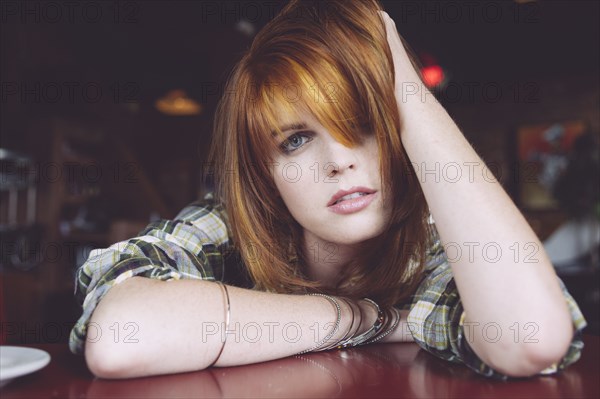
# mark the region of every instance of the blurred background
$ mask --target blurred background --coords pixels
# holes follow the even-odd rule
[[[0,3],[1,82],[0,101],[0,238],[0,343],[64,342],[81,311],[73,299],[73,275],[90,251],[136,235],[149,221],[174,217],[184,206],[211,190],[203,182],[214,111],[230,69],[249,47],[256,32],[280,10],[286,1],[95,1],[86,2],[4,1]],[[600,120],[598,2],[592,1],[537,1],[460,2],[428,1],[381,1],[404,37],[419,57],[427,83],[526,217],[544,244],[559,275],[579,304],[589,324],[585,332],[599,334],[600,270],[599,136]]]

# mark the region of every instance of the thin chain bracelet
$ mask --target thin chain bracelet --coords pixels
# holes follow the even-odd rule
[[[305,295],[314,296],[320,296],[325,298],[329,300],[336,307],[337,311],[337,319],[335,323],[334,327],[330,333],[328,334],[320,341],[314,346],[310,348],[297,353],[295,354],[298,355],[306,353],[311,352],[319,348],[327,342],[337,331],[339,327],[341,319],[341,309],[339,303],[332,297],[328,295],[319,293],[310,293]]]
[[[355,317],[354,309],[348,300],[342,297],[337,298],[343,301],[347,304],[351,311],[352,316],[352,320],[351,322],[348,330],[341,339],[323,348],[319,349],[319,351],[326,351],[335,348],[339,345],[339,342],[341,342],[347,339],[354,334],[351,334],[354,325]]]
[[[351,340],[354,335],[359,331],[362,324],[363,318],[363,313],[361,308],[359,304],[355,303],[358,309],[358,315],[359,317],[356,329],[353,332],[351,338],[349,338],[344,341],[345,340],[339,340],[335,348],[339,349],[343,349],[347,348],[343,345]]]
[[[396,314],[396,318],[394,322],[389,329],[384,332],[380,335],[366,342],[366,344],[370,344],[376,342],[380,340],[395,330],[398,325],[400,321],[401,315],[398,309],[392,307],[392,311]]]
[[[394,316],[392,312],[389,308],[385,308],[384,310],[383,308],[384,316],[384,322],[381,328],[377,334],[373,335],[370,339],[365,342],[365,344],[368,344],[379,336],[387,331],[394,321],[395,320],[393,316]]]
[[[339,349],[361,345],[365,343],[373,337],[380,331],[384,321],[384,315],[378,304],[368,298],[362,298],[366,301],[374,305],[377,311],[377,317],[372,327],[360,335],[340,343],[338,346]]]

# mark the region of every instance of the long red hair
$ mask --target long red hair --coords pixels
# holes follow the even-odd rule
[[[377,0],[349,1],[307,1],[293,0],[257,34],[252,45],[232,71],[216,112],[210,160],[215,168],[215,197],[224,204],[230,223],[233,243],[240,251],[244,262],[257,288],[280,293],[322,292],[355,298],[370,297],[385,306],[405,301],[414,291],[419,283],[431,234],[426,200],[400,139],[400,118],[394,92],[394,71],[392,57],[387,41],[384,22],[378,13],[382,8]],[[349,147],[359,143],[361,134],[375,134],[380,152],[380,172],[384,183],[383,194],[392,198],[392,217],[383,233],[365,243],[361,256],[347,265],[337,287],[329,288],[305,277],[304,254],[299,251],[302,229],[289,212],[277,192],[269,165],[277,147],[272,132],[280,134],[281,114],[297,116],[302,111],[310,112],[336,140]],[[411,55],[413,66],[418,67],[415,57]]]

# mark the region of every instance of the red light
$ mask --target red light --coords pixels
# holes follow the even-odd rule
[[[444,80],[444,74],[443,70],[440,66],[436,65],[433,65],[422,68],[421,70],[424,82],[428,88],[432,88],[437,86],[441,84]]]

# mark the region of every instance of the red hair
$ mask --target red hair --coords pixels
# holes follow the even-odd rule
[[[384,23],[379,13],[382,9],[377,0],[309,2],[293,0],[257,34],[251,47],[232,71],[216,112],[210,160],[215,167],[215,196],[224,204],[231,226],[233,243],[240,249],[243,260],[257,288],[280,293],[300,293],[315,291],[356,298],[369,297],[387,306],[407,299],[419,283],[431,232],[427,220],[429,213],[425,197],[400,140],[400,117],[395,97],[393,60],[387,41]],[[361,256],[347,265],[338,285],[332,289],[305,278],[304,255],[299,251],[303,230],[293,218],[277,193],[269,165],[277,147],[272,132],[281,134],[282,115],[298,116],[301,111],[310,112],[336,140],[349,147],[358,143],[362,134],[375,134],[380,152],[380,166],[384,195],[392,197],[392,217],[383,234],[365,242]],[[417,66],[416,59],[411,55],[413,65]]]

